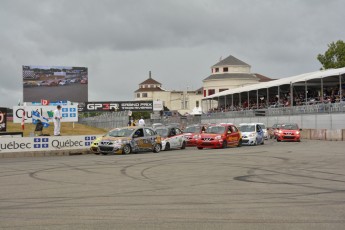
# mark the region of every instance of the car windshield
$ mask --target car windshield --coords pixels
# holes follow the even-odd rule
[[[168,129],[156,129],[157,134],[162,137],[167,137],[168,135]]]
[[[200,127],[198,126],[188,126],[190,127],[186,127],[184,131],[186,133],[200,133]]]
[[[117,129],[109,131],[106,135],[106,136],[115,137],[128,137],[133,133],[134,129],[124,128],[122,129]]]
[[[255,132],[255,126],[253,125],[243,125],[239,127],[240,131],[243,132]]]
[[[282,129],[291,130],[298,130],[298,126],[295,124],[285,124],[281,126]]]
[[[223,126],[211,126],[207,128],[206,133],[220,134],[224,133],[225,129],[225,127]]]

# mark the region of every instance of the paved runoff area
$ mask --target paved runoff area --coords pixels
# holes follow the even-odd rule
[[[0,229],[252,229],[345,229],[345,142],[332,142],[304,140],[300,143],[280,143],[270,140],[261,146],[257,146],[211,150],[191,148],[166,152],[103,156],[91,155],[48,157],[0,159]]]

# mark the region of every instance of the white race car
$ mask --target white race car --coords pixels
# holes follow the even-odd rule
[[[174,149],[185,149],[186,145],[186,139],[183,133],[179,128],[173,127],[167,127],[159,126],[161,127],[157,127],[155,130],[160,137],[161,135],[162,141],[162,150],[169,151],[167,150]]]

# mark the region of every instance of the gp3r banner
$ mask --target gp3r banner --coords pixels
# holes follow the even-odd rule
[[[79,103],[78,108],[79,108],[79,112],[96,112],[127,111],[153,111],[153,101],[110,101],[106,102],[91,102]]]
[[[23,114],[25,114],[25,123],[32,123],[33,119],[32,112],[35,111],[39,113],[41,117],[47,118],[49,122],[53,122],[53,116],[55,109],[56,111],[56,106],[14,106],[13,109],[13,123],[20,123],[22,122]],[[61,111],[62,117],[61,122],[78,122],[78,106],[76,105],[70,105],[66,106],[62,106]]]
[[[0,132],[6,132],[7,124],[7,108],[4,108],[0,107]]]
[[[58,137],[52,136],[24,137],[8,137],[10,138],[4,137],[0,138],[0,153],[21,152],[39,151],[62,150],[84,149],[88,149],[96,138],[100,137],[100,135],[89,135],[85,136],[64,136]]]

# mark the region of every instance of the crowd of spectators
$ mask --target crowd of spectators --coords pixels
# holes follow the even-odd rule
[[[217,107],[209,110],[209,112],[218,112],[239,111],[259,109],[263,109],[285,107],[291,107],[291,100],[290,93],[285,93],[279,96],[277,95],[270,97],[267,101],[263,98],[259,98],[259,104],[257,104],[257,100],[253,98],[248,101],[247,99],[240,101],[235,99],[233,105],[229,104],[224,105],[220,105]],[[323,92],[323,96],[320,96],[320,90],[312,90],[310,89],[306,92],[294,92],[293,106],[297,106],[312,105],[323,103],[334,103],[345,102],[345,89],[340,96],[339,89],[331,88],[325,88]]]

